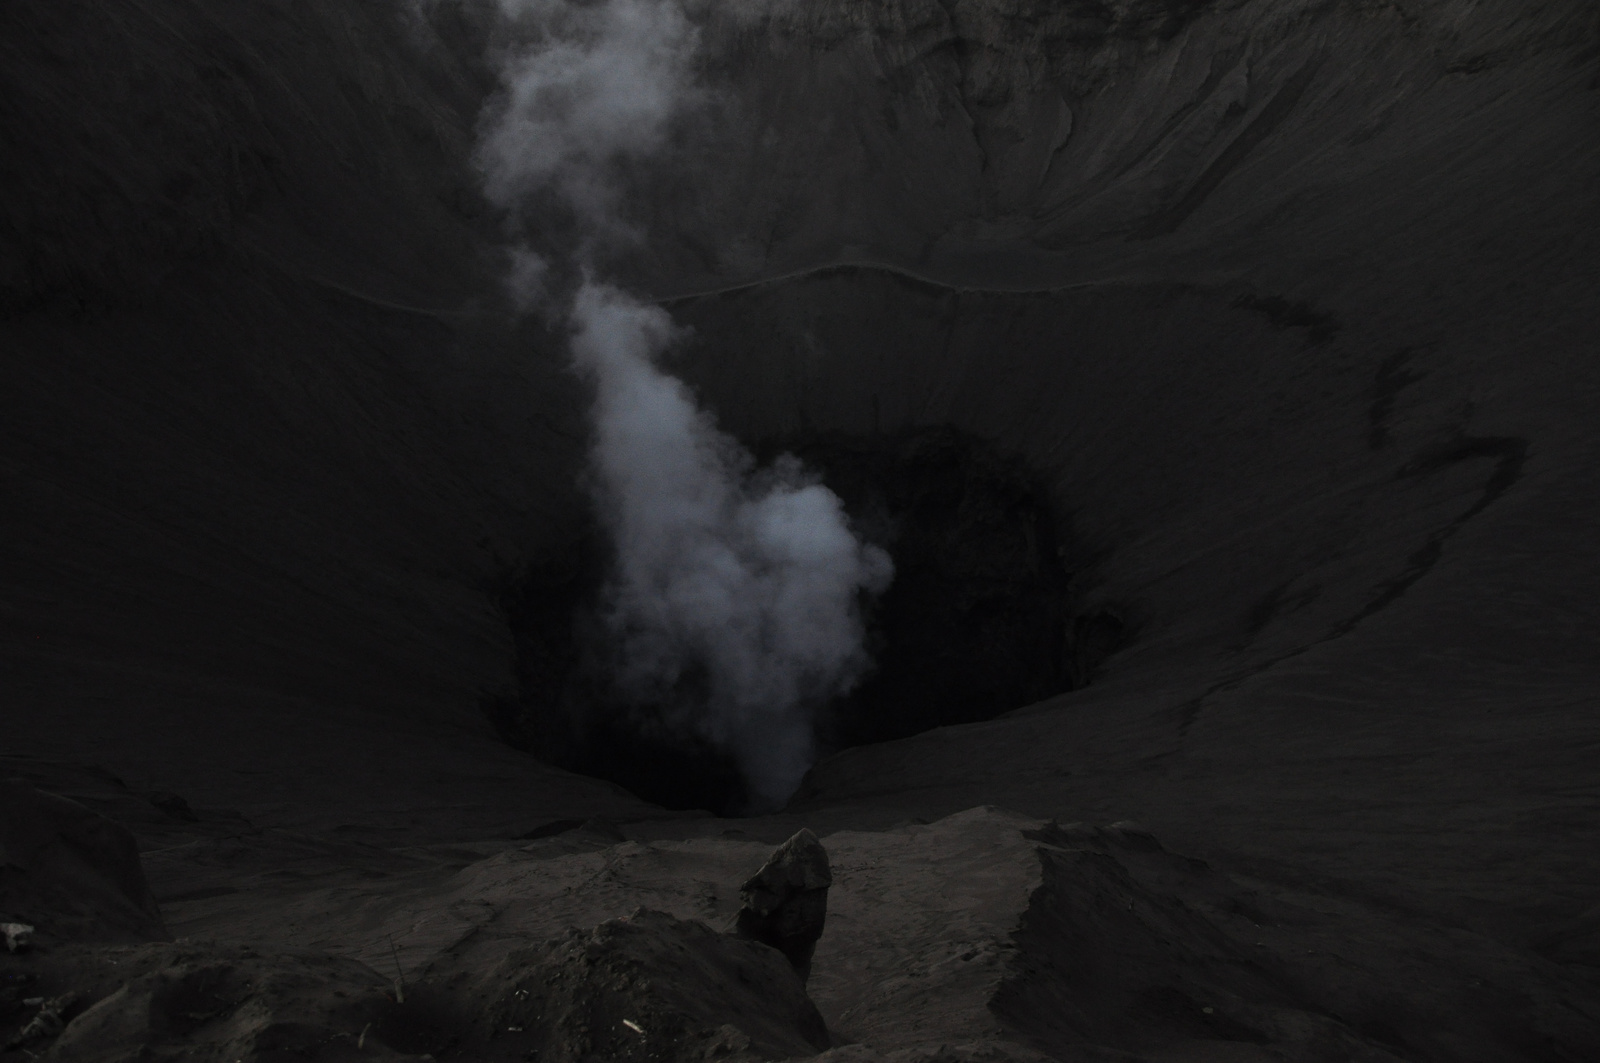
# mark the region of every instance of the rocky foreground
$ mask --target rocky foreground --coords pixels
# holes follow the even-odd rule
[[[1301,882],[1238,874],[1171,852],[1139,825],[1055,824],[988,807],[881,830],[823,830],[824,864],[753,875],[774,852],[771,842],[744,832],[755,822],[704,819],[537,824],[526,838],[392,848],[253,827],[238,816],[191,809],[175,795],[142,796],[103,776],[11,763],[77,786],[83,800],[132,817],[137,835],[82,804],[11,781],[0,817],[7,863],[0,875],[0,917],[31,923],[33,935],[0,960],[0,1032],[14,1057],[68,1060],[660,1060],[828,1058],[918,1060],[1587,1060],[1600,1055],[1600,1016],[1591,982],[1444,922]],[[755,906],[774,911],[776,891],[825,897],[826,920],[809,965],[737,931]]]

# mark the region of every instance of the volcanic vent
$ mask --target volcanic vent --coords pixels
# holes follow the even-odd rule
[[[1083,685],[1124,639],[1124,620],[1103,607],[1074,615],[1073,574],[1081,566],[1036,475],[976,436],[945,425],[876,435],[825,433],[767,442],[764,452],[793,454],[843,500],[857,535],[887,551],[895,563],[895,579],[881,596],[860,596],[871,668],[848,694],[816,707],[814,732],[818,753],[905,737],[934,727],[982,720]],[[659,805],[734,813],[747,809],[751,796],[733,755],[691,728],[672,725],[659,706],[627,702],[608,681],[604,635],[595,615],[609,556],[602,537],[591,533],[554,559],[514,575],[502,597],[516,646],[518,690],[484,699],[485,710],[506,742],[560,767],[610,780]]]

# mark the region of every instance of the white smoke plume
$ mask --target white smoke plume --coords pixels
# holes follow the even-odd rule
[[[584,280],[570,303],[539,308],[568,320],[574,366],[594,386],[592,471],[596,503],[617,557],[603,599],[618,694],[660,715],[666,725],[691,729],[736,757],[757,808],[777,807],[790,796],[813,761],[812,714],[826,700],[849,691],[866,668],[858,595],[882,593],[894,574],[888,554],[854,537],[838,498],[787,455],[764,470],[697,405],[690,390],[656,363],[678,334],[667,312],[593,277],[595,253],[636,236],[621,219],[613,168],[620,161],[647,157],[662,147],[674,121],[699,100],[690,70],[698,35],[674,0],[501,0],[503,9],[530,34],[530,43],[506,55],[504,100],[484,129],[479,155],[489,196],[515,215],[533,196],[554,194],[587,228],[575,254]],[[517,250],[510,282],[524,307],[541,304],[548,264],[531,248]]]
[[[502,63],[503,98],[480,139],[479,158],[489,199],[516,213],[532,194],[553,194],[583,222],[588,240],[579,254],[588,255],[600,244],[621,242],[637,235],[624,223],[617,203],[616,164],[659,152],[672,126],[699,98],[689,67],[698,44],[698,32],[672,0],[502,0],[500,6],[514,27],[533,39],[509,50]]]

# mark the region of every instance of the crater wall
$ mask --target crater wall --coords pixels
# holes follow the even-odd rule
[[[818,769],[806,799],[871,821],[997,802],[1042,815],[1141,817],[1180,847],[1224,849],[1411,904],[1422,889],[1456,912],[1532,942],[1592,907],[1594,655],[1600,575],[1594,560],[1600,156],[1600,23],[1580,2],[949,3],[695,5],[720,103],[635,181],[630,199],[650,238],[624,270],[695,330],[676,363],[732,432],[753,444],[802,430],[859,434],[951,423],[1039,469],[1094,560],[1079,586],[1128,610],[1140,633],[1095,686],[1000,719],[844,754]],[[272,2],[220,13],[175,0],[154,6],[21,3],[4,38],[0,449],[6,543],[0,558],[0,639],[17,748],[99,759],[131,773],[177,773],[197,797],[286,817],[361,789],[370,821],[471,788],[455,829],[495,822],[494,804],[635,808],[628,798],[554,774],[527,790],[525,761],[495,742],[477,699],[511,682],[511,641],[496,602],[503,579],[578,532],[582,397],[551,338],[498,309],[497,221],[478,204],[468,154],[488,75],[484,5],[438,3],[427,20],[369,5]]]

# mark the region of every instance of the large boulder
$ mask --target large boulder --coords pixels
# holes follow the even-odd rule
[[[828,890],[833,880],[826,851],[812,831],[804,828],[784,842],[752,877],[741,885],[742,906],[736,921],[736,932],[743,937],[766,944],[782,952],[803,980],[809,977],[812,957],[825,925]]]
[[[0,921],[34,925],[39,942],[72,941],[145,941],[167,938],[158,907],[145,880],[135,839],[127,829],[70,799],[35,789],[19,779],[0,780]]]
[[[609,920],[590,930],[573,929],[537,948],[515,952],[479,978],[442,987],[473,1029],[478,1059],[537,1059],[551,1063],[572,1063],[593,1057],[631,1061],[687,1061],[719,1057],[775,1059],[814,1055],[831,1043],[825,1024],[794,971],[776,953],[757,944],[715,931],[703,923],[641,908],[628,917]]]
[[[64,1029],[57,1025],[16,1037],[22,1046],[46,1059],[88,1063],[118,1063],[129,1059],[212,1060],[342,1060],[356,1055],[373,1062],[417,1057],[405,1051],[419,1042],[435,1043],[441,1040],[424,1015],[408,1011],[385,976],[354,960],[309,951],[265,953],[246,946],[186,942],[83,948],[45,974],[44,981],[73,980],[78,986]]]

